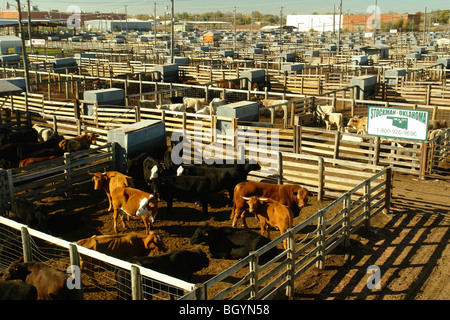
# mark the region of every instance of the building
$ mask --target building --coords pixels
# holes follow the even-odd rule
[[[87,30],[94,31],[127,31],[125,30],[132,31],[151,31],[153,22],[151,21],[129,20],[128,21],[122,20],[87,20],[89,21],[84,21],[84,25]]]
[[[286,25],[291,26],[297,29],[301,32],[308,32],[312,30],[316,31],[323,32],[338,30],[339,26],[339,15],[322,15],[287,15]]]
[[[287,24],[296,28],[301,32],[308,32],[312,30],[322,32],[333,31],[337,31],[339,27],[339,14],[334,15],[287,15]],[[357,31],[372,31],[373,19],[374,18],[372,14],[343,14],[341,17],[341,29],[352,32]],[[380,23],[380,27],[387,26],[390,28],[397,25],[402,22],[402,27],[405,28],[411,22],[417,27],[417,31],[420,23],[420,14],[379,14]]]

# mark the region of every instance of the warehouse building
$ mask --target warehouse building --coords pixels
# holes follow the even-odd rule
[[[138,31],[152,31],[152,21],[128,20],[129,21],[123,20],[89,20],[84,22],[84,25],[87,30],[94,31],[126,31],[124,30],[133,31],[131,30]]]

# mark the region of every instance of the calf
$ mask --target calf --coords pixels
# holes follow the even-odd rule
[[[196,229],[190,240],[191,245],[203,243],[207,244],[209,248],[209,252],[212,258],[221,259],[241,259],[246,257],[253,251],[257,250],[270,242],[270,240],[262,235],[250,230],[237,229],[230,227],[213,227],[206,224]],[[259,262],[263,264],[275,256],[276,250],[275,248],[270,250],[261,256]]]
[[[124,213],[132,217],[141,217],[144,223],[146,229],[146,233],[149,234],[151,225],[155,220],[158,210],[157,200],[155,196],[149,193],[137,189],[126,187],[118,187],[111,192],[111,196],[113,208],[114,231],[117,233],[117,218],[121,213],[122,224],[126,230],[127,227],[122,216]]]
[[[232,226],[235,227],[239,219],[242,218],[245,229],[246,227],[245,214],[248,209],[248,203],[241,197],[248,197],[255,196],[269,198],[279,202],[282,204],[287,206],[293,213],[295,217],[299,215],[301,209],[307,204],[309,195],[310,197],[311,195],[309,191],[299,185],[292,184],[280,185],[259,182],[250,181],[237,184],[234,190],[234,195],[233,208],[231,216],[232,222]]]
[[[208,267],[209,261],[205,253],[198,249],[194,251],[180,250],[171,252],[160,256],[144,257],[135,257],[129,260],[130,263],[144,267],[185,281],[190,282],[194,273]],[[160,291],[162,286],[165,286],[164,291],[171,293],[171,299],[173,299],[173,294],[180,296],[183,294],[182,290],[169,287],[156,282],[151,279],[143,278],[143,287],[146,288],[144,298],[151,301],[153,295]],[[131,299],[131,282],[129,272],[119,271],[116,276],[119,298],[127,299]]]
[[[366,134],[367,132],[367,117],[360,118],[352,117],[347,124],[347,126],[351,127],[357,131],[357,134]]]
[[[326,129],[329,130],[331,130],[331,126],[334,125],[337,127],[337,130],[342,132],[343,130],[343,117],[342,113],[331,113],[329,114],[324,114],[323,119],[326,125]]]
[[[11,300],[37,300],[37,291],[35,287],[24,282],[20,280],[14,280],[10,281],[0,281],[0,301]]]
[[[335,112],[335,108],[334,106],[326,105],[318,105],[320,106],[316,106],[316,119],[319,120],[323,120],[324,122],[325,116]]]
[[[116,171],[111,171],[103,173],[99,172],[92,174],[93,176],[92,180],[94,183],[94,190],[98,190],[103,189],[107,196],[109,202],[109,206],[108,211],[112,210],[111,192],[115,189],[119,187],[133,187],[133,180],[132,178],[121,173]]]
[[[13,262],[8,268],[3,275],[3,280],[11,280],[18,279],[22,280],[26,283],[35,287],[37,291],[37,300],[76,300],[80,299],[80,289],[69,289],[67,285],[67,281],[69,277],[68,274],[56,270],[38,262]]]
[[[207,102],[205,98],[198,98],[184,97],[183,100],[183,104],[185,105],[186,109],[194,109],[195,111],[196,112],[200,110],[204,105],[207,105]]]
[[[284,234],[287,230],[293,226],[293,214],[291,210],[286,206],[278,202],[268,198],[263,198],[255,196],[250,197],[241,197],[246,200],[249,207],[249,212],[252,213],[253,212],[260,223],[261,235],[263,235],[267,227],[268,235],[269,236],[270,231],[269,227],[274,227],[279,229],[280,234]],[[284,240],[283,244],[285,249],[287,249],[287,240]]]

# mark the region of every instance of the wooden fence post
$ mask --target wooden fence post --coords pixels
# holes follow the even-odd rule
[[[278,166],[277,170],[278,180],[278,184],[281,185],[283,184],[283,166],[282,162],[283,162],[282,156],[282,152],[278,152],[277,157],[277,164]]]
[[[131,282],[132,300],[143,300],[143,296],[142,279],[140,274],[139,267],[135,265],[132,265],[130,270],[131,276]]]
[[[427,168],[428,151],[428,147],[429,147],[428,141],[426,141],[422,143],[421,152],[421,160],[420,165],[419,178],[424,181]]]
[[[23,226],[25,227],[21,227],[21,235],[23,252],[23,256],[24,262],[31,262],[32,260],[32,253],[31,249],[30,238],[29,233],[27,227]]]

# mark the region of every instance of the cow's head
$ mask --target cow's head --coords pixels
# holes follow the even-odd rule
[[[295,197],[296,203],[300,210],[306,205],[308,201],[308,197],[312,195],[306,188],[300,187],[298,190],[293,193],[293,194]]]
[[[268,198],[263,198],[255,196],[247,197],[241,196],[241,198],[245,200],[249,208],[249,212],[251,213],[259,210],[258,209],[258,208],[269,200]]]
[[[155,251],[164,252],[168,251],[162,240],[160,236],[153,231],[150,231],[149,235],[144,239],[144,247],[152,252]]]
[[[101,190],[102,188],[108,180],[106,173],[97,172],[97,173],[90,174],[93,175],[92,180],[94,183],[94,190]]]
[[[87,141],[88,139],[91,143],[95,143],[97,138],[98,137],[100,136],[96,133],[88,133],[90,134],[86,134],[86,135]]]
[[[15,262],[11,263],[7,270],[3,273],[2,280],[12,280],[19,279],[25,281],[26,277],[31,273],[24,265],[23,267],[23,263],[19,262]]]
[[[147,197],[142,198],[140,202],[139,207],[136,213],[136,216],[140,217],[142,216],[149,215],[149,221],[150,223],[154,223],[154,221],[158,212],[158,208],[157,201],[156,197],[151,194]]]
[[[190,239],[190,243],[191,245],[195,244],[199,244],[206,241],[207,238],[209,237],[211,228],[206,222],[204,225],[196,229],[195,233],[193,235]]]

